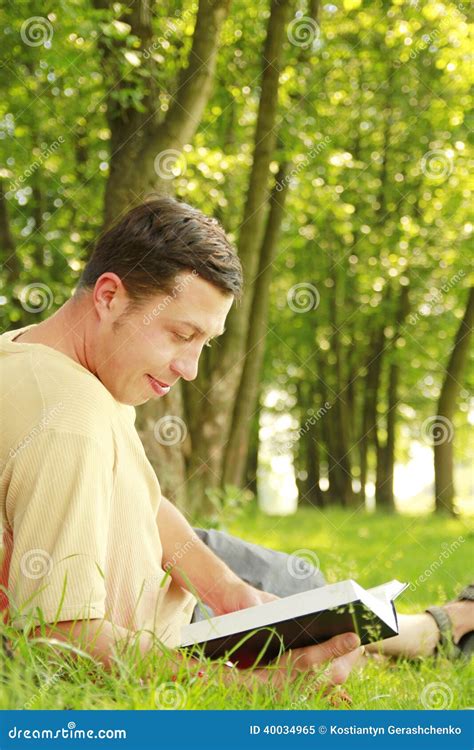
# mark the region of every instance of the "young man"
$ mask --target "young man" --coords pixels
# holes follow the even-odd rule
[[[161,495],[158,481],[134,428],[135,406],[165,396],[180,378],[194,380],[203,346],[222,333],[228,312],[242,287],[241,266],[221,227],[195,209],[171,199],[157,199],[135,208],[100,238],[82,276],[76,294],[51,317],[36,325],[0,336],[0,375],[2,420],[0,497],[4,534],[4,558],[0,582],[9,593],[1,603],[14,625],[39,622],[39,609],[52,634],[78,642],[109,667],[119,644],[136,633],[143,653],[153,646],[152,632],[166,646],[177,647],[181,626],[191,621],[196,602],[188,586],[216,613],[225,613],[270,600],[274,596],[244,581],[217,555],[198,536],[178,510]],[[327,678],[330,683],[342,683],[362,655],[356,635],[346,633],[318,646],[293,651],[281,658],[278,669],[256,671],[257,679],[279,681],[294,673],[328,663]],[[431,615],[409,617],[405,636],[395,641],[395,653],[432,652],[440,636]],[[163,569],[172,564],[177,547],[187,551],[167,578]],[[245,680],[245,673],[232,678]]]

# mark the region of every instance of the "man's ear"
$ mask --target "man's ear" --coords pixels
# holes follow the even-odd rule
[[[112,272],[108,272],[101,275],[96,281],[93,292],[93,300],[95,309],[100,320],[106,320],[108,317],[112,323],[123,313],[128,303],[128,296],[124,286],[119,276]]]

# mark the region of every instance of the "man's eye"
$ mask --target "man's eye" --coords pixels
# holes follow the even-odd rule
[[[175,338],[181,341],[188,342],[192,339],[189,337],[184,336],[177,333],[174,333]]]

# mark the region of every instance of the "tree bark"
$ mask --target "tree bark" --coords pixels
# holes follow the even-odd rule
[[[166,397],[166,402],[158,408],[147,408],[141,407],[137,411],[137,430],[148,458],[158,476],[163,493],[183,511],[187,510],[186,467],[186,457],[191,449],[191,442],[186,423],[182,418],[183,413],[182,394],[181,389],[174,387]]]
[[[304,383],[298,383],[298,399],[301,413],[300,422],[300,429],[305,429],[298,440],[295,455],[296,482],[298,490],[299,505],[314,507],[324,507],[323,493],[320,488],[320,455],[319,438],[320,428],[316,419],[311,420],[308,416],[308,409],[317,410],[318,396],[314,385],[311,381],[308,388],[304,388]],[[298,478],[299,471],[305,471],[306,479]]]
[[[116,96],[121,87],[114,58],[114,51],[102,43],[101,48],[105,68],[110,74],[112,87],[107,102],[107,114],[111,135],[110,173],[105,192],[104,213],[105,225],[109,224],[123,212],[143,200],[150,191],[169,192],[173,181],[165,179],[155,169],[155,158],[171,149],[177,158],[185,144],[190,142],[200,123],[204,109],[210,97],[214,80],[220,31],[228,13],[230,0],[200,0],[197,13],[192,45],[186,67],[181,70],[176,88],[172,96],[172,103],[164,118],[160,119],[157,107],[158,93],[155,81],[156,65],[151,53],[143,63],[150,73],[149,88],[142,102],[142,111],[131,105],[127,106],[118,102]],[[132,31],[141,41],[141,51],[148,52],[153,45],[154,37],[149,0],[134,0],[128,5],[132,12],[123,17],[123,21],[131,25]],[[95,0],[96,6],[103,9],[112,5],[106,0]]]
[[[447,512],[451,515],[455,515],[454,502],[455,494],[453,464],[453,438],[454,430],[452,422],[464,372],[468,359],[469,346],[474,320],[474,287],[470,287],[465,312],[458,329],[443,383],[438,403],[438,412],[432,427],[434,448],[435,490],[435,507],[437,512]]]
[[[288,185],[286,178],[288,173],[288,166],[285,162],[280,167],[272,193],[268,218],[260,255],[259,269],[255,283],[250,317],[252,324],[249,328],[245,350],[247,354],[235,402],[229,439],[226,449],[223,476],[223,485],[229,484],[241,486],[247,459],[250,434],[249,433],[251,417],[255,409],[258,396],[258,386],[264,354],[268,315],[268,303],[273,261],[276,254]]]
[[[392,361],[390,362],[387,388],[386,435],[386,440],[384,444],[377,440],[376,491],[376,502],[377,506],[389,511],[395,510],[394,486],[393,484],[394,474],[396,437],[396,422],[398,399],[399,365],[396,359],[396,346],[401,334],[401,327],[408,313],[409,293],[409,286],[401,286],[395,322],[395,332],[391,344]]]
[[[375,441],[378,393],[380,381],[381,366],[385,340],[384,325],[381,325],[372,335],[368,351],[369,352],[365,380],[363,409],[362,414],[361,436],[359,442],[360,480],[361,485],[360,492],[360,498],[363,503],[367,499],[365,490],[368,477],[368,463],[370,447]]]
[[[16,243],[11,228],[10,220],[7,203],[5,186],[2,178],[0,176],[0,247],[2,255],[1,262],[2,276],[3,274],[5,284],[4,289],[10,296],[13,309],[8,318],[2,316],[2,325],[9,328],[12,324],[16,328],[23,327],[33,316],[26,312],[16,294],[15,287],[19,282],[22,265],[17,253]]]
[[[16,253],[16,249],[15,244],[11,230],[6,198],[5,196],[6,192],[2,178],[0,178],[0,246],[2,249],[3,258],[2,265],[5,276],[8,283],[17,282],[21,266],[20,262]]]
[[[168,193],[172,180],[167,181],[155,169],[155,157],[168,149],[173,149],[178,156],[184,144],[191,140],[198,126],[212,90],[220,31],[228,12],[230,0],[200,0],[191,49],[186,67],[180,72],[177,87],[173,94],[173,103],[164,118],[160,120],[157,109],[158,93],[154,79],[155,63],[151,55],[147,59],[150,85],[142,102],[143,110],[120,103],[114,95],[122,87],[114,59],[115,49],[102,43],[101,50],[105,69],[109,74],[111,87],[107,103],[107,114],[111,135],[110,173],[107,181],[104,203],[104,225],[109,225],[123,212],[142,200],[151,190]],[[181,385],[177,384],[164,400],[149,403],[137,409],[137,427],[148,456],[158,475],[164,492],[182,506],[186,505],[186,460],[181,442],[165,446],[157,443],[152,429],[159,419],[168,416],[183,417],[183,401]],[[128,6],[132,11],[122,19],[131,25],[132,31],[141,41],[141,51],[149,50],[156,39],[152,27],[152,16],[148,0],[135,0]],[[103,9],[111,6],[109,0],[95,0],[96,6]],[[187,444],[192,440],[188,431]]]
[[[349,413],[344,384],[342,345],[340,341],[339,310],[344,307],[344,288],[339,265],[334,261],[330,273],[333,283],[329,301],[330,321],[332,329],[331,338],[331,350],[335,357],[334,369],[336,394],[332,417],[328,422],[328,435],[330,443],[328,447],[328,453],[331,464],[331,493],[335,502],[347,506],[354,505],[354,495],[352,485],[352,477],[350,453],[351,442]]]
[[[260,442],[259,438],[261,405],[257,395],[257,402],[251,425],[249,429],[250,437],[249,447],[247,457],[247,463],[245,475],[245,487],[249,489],[256,496],[258,491],[257,486],[257,477],[259,462],[259,456]]]
[[[241,485],[248,452],[249,436],[248,423],[258,397],[258,382],[261,370],[265,346],[265,332],[268,316],[268,299],[273,269],[272,265],[276,252],[281,225],[284,215],[284,206],[289,187],[290,163],[281,162],[270,199],[269,212],[259,256],[259,262],[257,274],[253,283],[251,308],[249,318],[252,322],[248,329],[248,334],[245,349],[246,355],[235,402],[228,442],[225,453],[223,475],[224,484]],[[278,79],[272,76],[272,84],[265,87],[269,95],[273,86],[273,94],[266,97],[276,111]],[[303,64],[309,60],[311,53],[310,46],[299,47],[297,64]],[[316,21],[319,13],[319,0],[311,0],[308,4],[308,15]],[[250,270],[244,256],[249,247],[249,233],[248,237],[240,238],[240,247],[241,257],[247,270]],[[306,98],[300,91],[292,109],[299,109]],[[269,26],[268,49],[263,56],[266,61],[268,52],[273,53]],[[259,134],[267,138],[268,125],[263,122]],[[272,149],[271,139],[269,138],[267,153],[260,154],[260,158],[267,158]],[[277,43],[277,34],[273,33],[274,42]],[[254,210],[247,205],[247,212]]]
[[[381,369],[385,343],[384,325],[383,321],[373,333],[369,349],[363,410],[362,414],[361,437],[359,441],[360,479],[360,500],[365,503],[366,497],[366,485],[368,477],[368,467],[370,448],[374,447],[376,457],[378,452],[377,415],[377,407],[380,383]],[[385,102],[385,108],[383,124],[383,135],[382,160],[380,172],[380,184],[377,199],[378,206],[376,216],[377,224],[381,227],[384,221],[387,201],[386,196],[388,177],[388,156],[391,139],[391,90],[390,81],[388,81]],[[389,302],[389,286],[388,291],[384,297],[385,301]]]
[[[213,363],[206,383],[201,377],[195,382],[201,392],[192,384],[185,390],[185,402],[197,398],[202,407],[200,413],[199,434],[195,437],[192,429],[192,442],[193,448],[189,469],[190,473],[189,486],[193,504],[205,512],[210,506],[206,499],[206,489],[220,486],[224,467],[225,449],[230,433],[233,413],[232,408],[236,398],[244,365],[255,281],[258,268],[269,195],[270,166],[275,146],[275,128],[278,99],[279,77],[284,50],[284,41],[290,2],[286,0],[273,0],[268,25],[262,60],[261,91],[255,133],[253,159],[243,216],[237,245],[244,271],[246,287],[241,303],[233,308],[227,319],[227,330]]]

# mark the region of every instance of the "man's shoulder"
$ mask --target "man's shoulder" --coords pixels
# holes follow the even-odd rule
[[[10,425],[16,424],[15,433],[27,431],[40,423],[43,429],[54,429],[86,436],[99,441],[110,437],[116,420],[124,418],[127,408],[118,403],[97,377],[85,368],[72,361],[68,362],[66,356],[57,356],[32,347],[26,356],[17,355],[0,359],[0,375],[1,387],[0,402],[3,414],[11,416]]]

